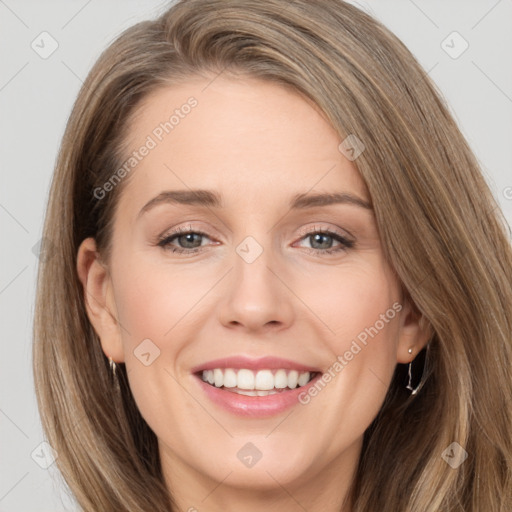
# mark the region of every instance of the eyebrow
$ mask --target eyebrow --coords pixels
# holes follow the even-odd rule
[[[222,201],[220,195],[213,191],[201,189],[183,190],[164,191],[146,203],[140,211],[138,217],[156,206],[160,204],[170,204],[193,205],[215,208],[222,208]],[[373,209],[370,203],[353,194],[343,192],[339,193],[317,193],[313,194],[305,193],[298,194],[292,197],[289,205],[290,209],[303,209],[336,204],[348,204],[360,207],[369,210]]]

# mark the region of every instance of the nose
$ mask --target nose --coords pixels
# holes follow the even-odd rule
[[[234,255],[234,268],[229,274],[226,294],[222,300],[219,314],[221,323],[228,328],[236,328],[254,333],[262,333],[281,330],[290,326],[294,320],[293,295],[288,286],[286,273],[278,263],[276,258],[271,257],[270,251],[265,249],[254,261],[247,260],[238,254]]]

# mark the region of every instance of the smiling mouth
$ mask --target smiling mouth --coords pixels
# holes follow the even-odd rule
[[[281,393],[307,385],[319,372],[300,371],[285,369],[264,369],[257,371],[241,368],[242,369],[226,368],[216,368],[214,369],[200,371],[195,374],[206,383],[214,387],[242,395],[251,396],[266,396]]]

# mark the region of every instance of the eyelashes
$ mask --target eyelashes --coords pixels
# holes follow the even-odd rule
[[[185,229],[180,228],[166,235],[158,241],[157,245],[161,247],[174,253],[194,253],[199,252],[201,246],[192,248],[183,248],[172,246],[172,242],[176,239],[177,240],[184,240],[192,235],[196,235],[199,237],[204,237],[209,238],[207,234],[203,232],[197,230]]]
[[[204,251],[206,247],[201,242],[199,246],[187,247],[173,245],[173,242],[177,242],[182,245],[193,244],[200,239],[211,239],[208,234],[198,230],[192,229],[190,225],[187,229],[182,227],[176,229],[160,238],[156,245],[167,251],[177,254],[189,255]],[[316,227],[311,230],[302,233],[299,240],[307,240],[313,245],[325,243],[326,239],[329,246],[329,239],[340,244],[336,246],[324,248],[306,247],[301,248],[308,253],[321,256],[328,255],[337,254],[351,249],[355,246],[355,242],[332,230]]]

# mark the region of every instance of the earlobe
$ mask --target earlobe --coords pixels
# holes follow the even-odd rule
[[[419,312],[410,299],[404,299],[405,304],[401,312],[397,351],[397,363],[409,364],[427,344],[431,339],[433,332],[430,324],[423,315]]]
[[[77,255],[77,272],[83,287],[84,300],[88,317],[94,329],[99,336],[104,354],[111,357],[115,362],[124,362],[121,337],[113,293],[111,277],[107,268],[101,260],[100,255],[97,250],[94,238],[87,238],[81,243]]]

